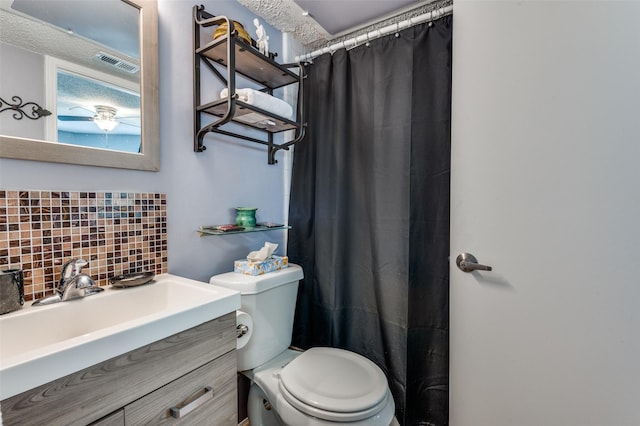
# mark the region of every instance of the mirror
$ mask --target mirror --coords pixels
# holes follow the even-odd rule
[[[0,0],[0,28],[1,32],[0,61],[3,82],[0,97],[0,157],[154,171],[159,170],[159,116],[158,93],[158,29],[157,0],[84,0],[80,1],[50,0],[46,3],[59,3],[58,7],[44,13],[39,0]],[[25,51],[30,46],[26,62],[3,60],[3,56],[11,54],[13,50]],[[52,115],[33,118],[28,116],[34,107],[27,102],[34,102]],[[98,5],[108,6],[118,19],[111,22],[98,9]],[[52,31],[57,31],[55,46],[46,46]],[[131,140],[128,144],[136,148],[117,148],[121,139]],[[11,73],[19,73],[15,84],[5,84]],[[81,18],[74,23],[68,23],[73,14]],[[129,31],[135,39],[133,43],[124,36]],[[31,15],[38,15],[49,22],[42,22]],[[81,51],[79,60],[71,52]],[[29,4],[35,5],[33,14],[28,9]],[[82,3],[88,4],[88,10],[82,11]],[[17,111],[19,104],[23,104],[22,113]],[[108,29],[97,26],[109,23]],[[66,139],[57,136],[66,133]]]

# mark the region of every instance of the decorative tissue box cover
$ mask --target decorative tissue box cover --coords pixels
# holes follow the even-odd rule
[[[238,260],[234,261],[234,272],[238,272],[247,275],[259,275],[279,270],[288,267],[288,256],[282,256],[282,257],[273,255],[272,257],[264,261],[260,261]]]

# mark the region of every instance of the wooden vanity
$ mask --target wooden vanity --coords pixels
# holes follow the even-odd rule
[[[10,397],[0,402],[4,426],[25,425],[67,426],[72,425],[132,425],[151,424],[237,426],[236,341],[236,318],[233,312],[223,316],[120,355],[32,389]]]

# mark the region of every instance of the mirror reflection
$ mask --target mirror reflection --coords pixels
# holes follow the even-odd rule
[[[59,60],[48,60],[47,65],[47,81],[54,81],[56,86],[47,97],[47,105],[55,105],[54,113],[58,120],[49,120],[50,128],[47,128],[46,139],[62,143],[128,152],[138,153],[141,149],[140,104],[140,97],[137,85],[107,74],[99,73],[87,68]]]
[[[20,65],[22,58],[31,56],[31,62],[43,55],[45,65],[44,82],[46,93],[43,107],[53,113],[53,117],[45,119],[45,132],[41,135],[27,133],[29,137],[78,145],[113,149],[115,139],[121,139],[120,135],[138,135],[137,149],[124,149],[133,152],[139,152],[139,125],[140,110],[139,87],[139,49],[138,10],[119,0],[79,1],[70,2],[66,0],[11,0],[3,3],[2,13],[7,15],[3,20],[3,42],[17,48],[12,50],[2,49],[2,62]],[[15,81],[3,81],[3,86],[12,88],[15,92],[26,83],[25,69],[21,69]],[[24,126],[7,126],[11,136],[25,136],[24,127],[32,124],[25,121]],[[120,117],[131,117],[137,119],[137,123],[124,120]],[[2,93],[4,98],[21,93]],[[34,72],[29,80],[34,81],[38,79]],[[97,125],[89,126],[86,120],[92,121]],[[113,144],[107,143],[110,135]],[[23,34],[26,27],[30,33]]]
[[[52,115],[19,120],[10,112],[0,113],[0,149],[2,157],[68,162],[69,155],[55,155],[65,160],[37,158],[30,154],[25,156],[13,151],[31,152],[35,147],[30,144],[37,141],[49,142],[45,149],[50,150],[53,142],[62,152],[69,145],[92,149],[71,152],[80,154],[78,163],[150,170],[157,170],[157,140],[145,140],[149,135],[157,139],[157,124],[145,124],[145,118],[157,118],[157,70],[144,71],[143,64],[157,62],[157,23],[156,0],[0,0],[0,73],[2,77],[0,110],[16,109],[14,97],[18,96],[22,103],[32,102]],[[103,150],[120,152],[142,157],[145,164],[136,167],[136,161],[108,156]],[[152,165],[147,164],[146,154],[153,154]],[[151,9],[141,14],[142,7]],[[95,148],[96,154],[88,153]]]

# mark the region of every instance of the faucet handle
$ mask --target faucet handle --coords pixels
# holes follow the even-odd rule
[[[59,284],[62,285],[65,281],[74,276],[78,274],[89,262],[84,259],[71,259],[63,265],[61,272],[61,276]]]

